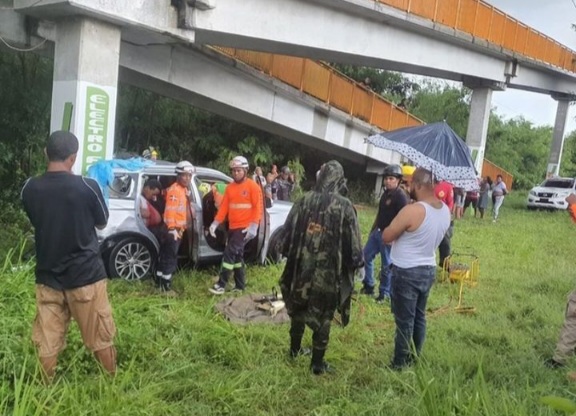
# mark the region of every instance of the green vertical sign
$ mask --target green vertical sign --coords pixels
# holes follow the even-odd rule
[[[72,117],[73,107],[73,103],[71,102],[65,102],[63,115],[62,126],[61,130],[66,131],[70,131]]]
[[[109,108],[110,100],[108,93],[101,89],[96,87],[88,86],[86,92],[86,98],[84,132],[84,142],[82,160],[82,173],[84,174],[90,166],[100,160],[105,158],[106,154],[106,148],[108,137]]]

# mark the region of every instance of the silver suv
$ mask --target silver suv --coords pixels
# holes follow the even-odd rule
[[[102,255],[110,277],[120,277],[127,280],[140,280],[154,271],[159,251],[159,241],[145,225],[138,210],[143,184],[149,179],[157,179],[165,189],[176,181],[175,164],[164,162],[157,162],[156,164],[137,171],[114,168],[114,179],[108,190],[110,215],[108,225],[98,233]],[[223,173],[213,169],[198,167],[191,181],[191,203],[196,214],[192,226],[184,235],[179,254],[179,259],[193,264],[214,263],[221,260],[225,244],[225,233],[219,232],[215,240],[209,235],[208,228],[214,218],[215,212],[206,201],[199,189],[199,184],[229,183],[233,180]],[[264,209],[265,214],[260,224],[258,237],[250,241],[246,246],[245,259],[263,264],[267,261],[277,262],[281,257],[277,250],[279,234],[292,206],[290,202],[276,201],[272,207]],[[264,198],[262,204],[266,206]]]

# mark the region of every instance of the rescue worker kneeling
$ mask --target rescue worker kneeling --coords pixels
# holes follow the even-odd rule
[[[156,274],[156,284],[161,290],[166,291],[171,290],[171,284],[172,276],[177,268],[177,256],[184,232],[192,222],[193,215],[190,203],[190,185],[192,176],[195,171],[195,167],[189,161],[182,161],[177,164],[175,170],[177,177],[176,182],[167,189],[166,194],[166,205],[164,213],[164,222],[168,230],[168,235],[161,244],[158,268]]]
[[[227,218],[229,223],[228,240],[224,252],[218,282],[208,291],[219,296],[224,293],[231,272],[234,272],[235,287],[232,291],[244,291],[246,283],[244,257],[244,247],[248,241],[257,236],[258,228],[262,215],[262,187],[247,177],[249,165],[247,159],[242,156],[236,156],[230,163],[231,173],[234,181],[226,187],[222,201],[215,218],[209,228],[209,232],[215,239],[217,227]]]

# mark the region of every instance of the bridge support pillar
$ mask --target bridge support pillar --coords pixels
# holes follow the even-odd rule
[[[71,17],[58,20],[56,27],[54,68],[50,130],[68,130],[74,133],[78,138],[80,146],[74,172],[78,174],[84,174],[89,166],[101,159],[111,158],[113,153],[118,74],[121,34],[120,28],[100,21],[88,18]]]
[[[570,102],[575,98],[570,96],[553,94],[552,97],[558,102],[551,147],[546,173],[546,177],[554,176],[559,174],[562,152],[564,141],[564,135]]]
[[[466,139],[466,143],[470,149],[472,158],[478,175],[482,175],[482,170],[491,106],[491,101],[493,90],[502,90],[506,87],[501,83],[497,83],[485,80],[472,79],[464,81],[467,87],[472,89],[472,93]]]
[[[374,196],[375,200],[378,201],[380,196],[383,191],[383,182],[384,176],[381,174],[377,174],[376,177]]]

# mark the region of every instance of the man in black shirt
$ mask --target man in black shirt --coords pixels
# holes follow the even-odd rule
[[[391,245],[385,244],[382,239],[382,232],[392,221],[397,214],[408,202],[408,197],[403,189],[398,186],[402,177],[402,168],[398,165],[393,164],[386,167],[384,171],[384,181],[385,191],[380,199],[378,212],[367,242],[363,250],[365,262],[365,275],[363,281],[362,293],[370,295],[374,294],[375,281],[373,275],[373,271],[374,259],[379,252],[381,256],[381,264],[379,294],[375,301],[380,302],[390,298],[391,292],[391,272],[390,267],[391,263],[390,256]]]
[[[57,131],[49,137],[45,151],[48,158],[48,166],[45,174],[29,179],[23,187],[21,195],[25,211],[35,229],[36,263],[36,302],[37,312],[33,327],[33,340],[38,347],[41,364],[48,381],[54,376],[58,354],[66,345],[66,333],[71,317],[77,322],[85,345],[94,353],[97,359],[110,374],[114,374],[116,369],[116,351],[113,345],[113,338],[116,331],[106,289],[106,272],[101,258],[95,228],[105,228],[108,218],[108,210],[98,185],[94,180],[72,174],[79,146],[77,138],[71,132]]]

